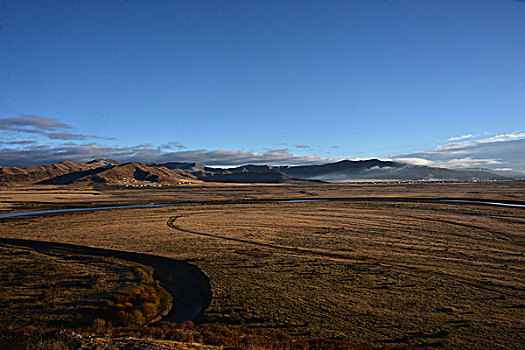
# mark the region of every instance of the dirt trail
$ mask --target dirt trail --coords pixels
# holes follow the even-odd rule
[[[54,250],[64,251],[76,254],[82,254],[116,258],[136,262],[144,265],[151,266],[154,270],[154,277],[161,282],[163,286],[173,297],[173,305],[171,310],[163,319],[167,321],[180,322],[191,320],[195,318],[210,305],[212,298],[212,293],[209,278],[197,267],[186,262],[159,256],[130,252],[113,250],[61,243],[28,240],[20,239],[0,238],[0,243],[28,247],[39,251]]]

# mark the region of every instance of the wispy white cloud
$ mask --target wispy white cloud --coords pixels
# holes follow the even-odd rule
[[[464,135],[450,138],[445,140],[445,142],[455,141],[467,139],[472,138],[475,136],[472,134],[466,134],[468,135]]]
[[[464,141],[460,142],[455,142],[443,145],[436,147],[436,150],[442,150],[457,149],[474,146],[478,144],[499,142],[503,142],[507,141],[523,139],[525,138],[525,131],[517,131],[509,133],[497,135],[477,140]]]
[[[453,168],[476,167],[490,167],[490,166],[502,164],[502,162],[498,160],[494,159],[476,159],[471,157],[448,159],[450,160],[443,161],[431,160],[423,158],[412,157],[410,158],[397,157],[392,159],[396,161],[410,164],[426,166],[448,168]]]
[[[483,139],[477,141],[475,141],[479,143],[500,142],[514,140],[521,139],[525,138],[525,131],[517,131],[515,132],[498,135]]]
[[[525,132],[521,131],[511,132],[511,133],[496,135],[477,140],[473,140],[449,143],[444,145],[440,145],[431,150],[415,152],[409,154],[393,155],[385,157],[392,160],[410,163],[410,164],[431,166],[456,168],[461,167],[485,167],[492,168],[496,167],[500,168],[525,169]]]

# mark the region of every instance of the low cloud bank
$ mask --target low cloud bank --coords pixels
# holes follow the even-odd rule
[[[250,163],[255,164],[318,164],[334,161],[334,158],[324,158],[314,155],[294,155],[286,148],[269,149],[261,153],[233,150],[209,150],[205,149],[191,150],[184,150],[188,148],[175,140],[156,146],[149,144],[144,144],[127,147],[104,146],[93,140],[109,140],[114,139],[103,136],[70,132],[75,128],[53,118],[29,115],[19,115],[21,116],[0,118],[0,132],[4,137],[4,141],[0,141],[0,166],[13,166],[26,167],[45,164],[50,164],[66,160],[78,162],[83,162],[98,158],[111,158],[124,162],[197,162],[212,166],[232,166]],[[309,145],[298,145],[297,148],[309,148]],[[60,141],[70,141],[62,144],[55,144]],[[78,145],[78,141],[86,142]]]
[[[111,158],[124,162],[197,162],[210,166],[235,166],[247,164],[290,165],[305,165],[329,163],[343,159],[326,158],[315,155],[295,155],[287,148],[268,149],[261,153],[236,150],[210,150],[206,149],[188,150],[187,147],[176,141],[167,142],[157,146],[146,144],[131,146],[107,146],[100,144],[95,140],[112,140],[112,138],[99,135],[91,135],[74,132],[74,128],[53,118],[28,115],[0,118],[0,166],[14,166],[25,167],[59,162],[65,160],[83,162],[98,158]],[[391,160],[410,164],[449,168],[480,167],[525,170],[525,130],[475,140],[474,134],[464,135],[450,138],[443,144],[431,150],[379,157],[383,160]],[[293,147],[300,150],[312,150],[311,146],[304,144],[298,144]],[[358,160],[350,156],[344,159]],[[331,145],[330,149],[339,148]]]
[[[525,169],[525,132],[520,131],[506,134],[497,135],[490,137],[477,140],[457,142],[441,145],[430,151],[413,152],[408,154],[387,156],[386,158],[396,161],[418,165],[422,165],[453,168],[476,167],[496,168]]]
[[[250,164],[318,164],[335,161],[331,158],[321,158],[314,155],[300,156],[289,153],[287,149],[270,149],[263,153],[257,153],[235,150],[208,150],[204,149],[172,152],[165,152],[158,148],[140,146],[130,147],[107,147],[94,143],[82,145],[63,145],[54,147],[46,145],[31,145],[21,148],[9,148],[9,144],[0,149],[0,166],[12,166],[27,167],[35,165],[48,164],[59,162],[63,160],[69,160],[77,162],[83,162],[98,158],[111,158],[125,162],[153,162],[157,163],[172,162],[197,162],[211,166],[225,166]]]

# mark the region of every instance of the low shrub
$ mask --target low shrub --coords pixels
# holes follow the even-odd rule
[[[160,287],[153,283],[149,285],[144,285],[139,288],[135,288],[127,293],[117,295],[112,299],[107,301],[105,305],[101,306],[100,311],[104,314],[104,318],[111,321],[115,326],[128,327],[138,327],[143,326],[151,321],[162,311],[165,306],[162,299],[159,295]]]

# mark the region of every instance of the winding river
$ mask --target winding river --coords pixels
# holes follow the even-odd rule
[[[41,250],[60,249],[78,253],[103,256],[111,256],[152,266],[155,271],[155,278],[161,281],[166,289],[173,297],[173,307],[168,315],[163,319],[178,322],[195,319],[198,315],[210,305],[212,296],[211,287],[209,279],[199,268],[186,262],[158,256],[75,245],[60,243],[44,242],[18,239],[0,238],[0,243],[25,246]],[[502,207],[525,208],[525,204],[475,200],[457,199],[398,198],[318,198],[314,199],[295,199],[217,202],[190,202],[137,205],[106,206],[86,208],[77,208],[15,212],[0,214],[0,220],[42,216],[56,214],[102,210],[147,208],[225,204],[287,203],[322,202],[400,202],[495,206]],[[170,220],[167,225],[179,229],[174,226],[174,220]],[[176,280],[171,279],[173,275],[177,276]]]
[[[293,199],[269,200],[210,202],[193,202],[165,203],[138,205],[107,206],[79,208],[60,209],[14,212],[0,214],[0,219],[16,218],[21,217],[36,217],[51,214],[56,214],[74,212],[103,210],[122,209],[154,208],[161,207],[190,206],[222,204],[245,204],[268,203],[292,203],[315,202],[364,202],[368,201],[377,202],[400,202],[423,203],[452,204],[475,205],[481,205],[505,207],[525,208],[525,204],[515,203],[505,203],[493,201],[474,200],[464,199],[441,199],[419,198],[317,198],[315,199]]]

